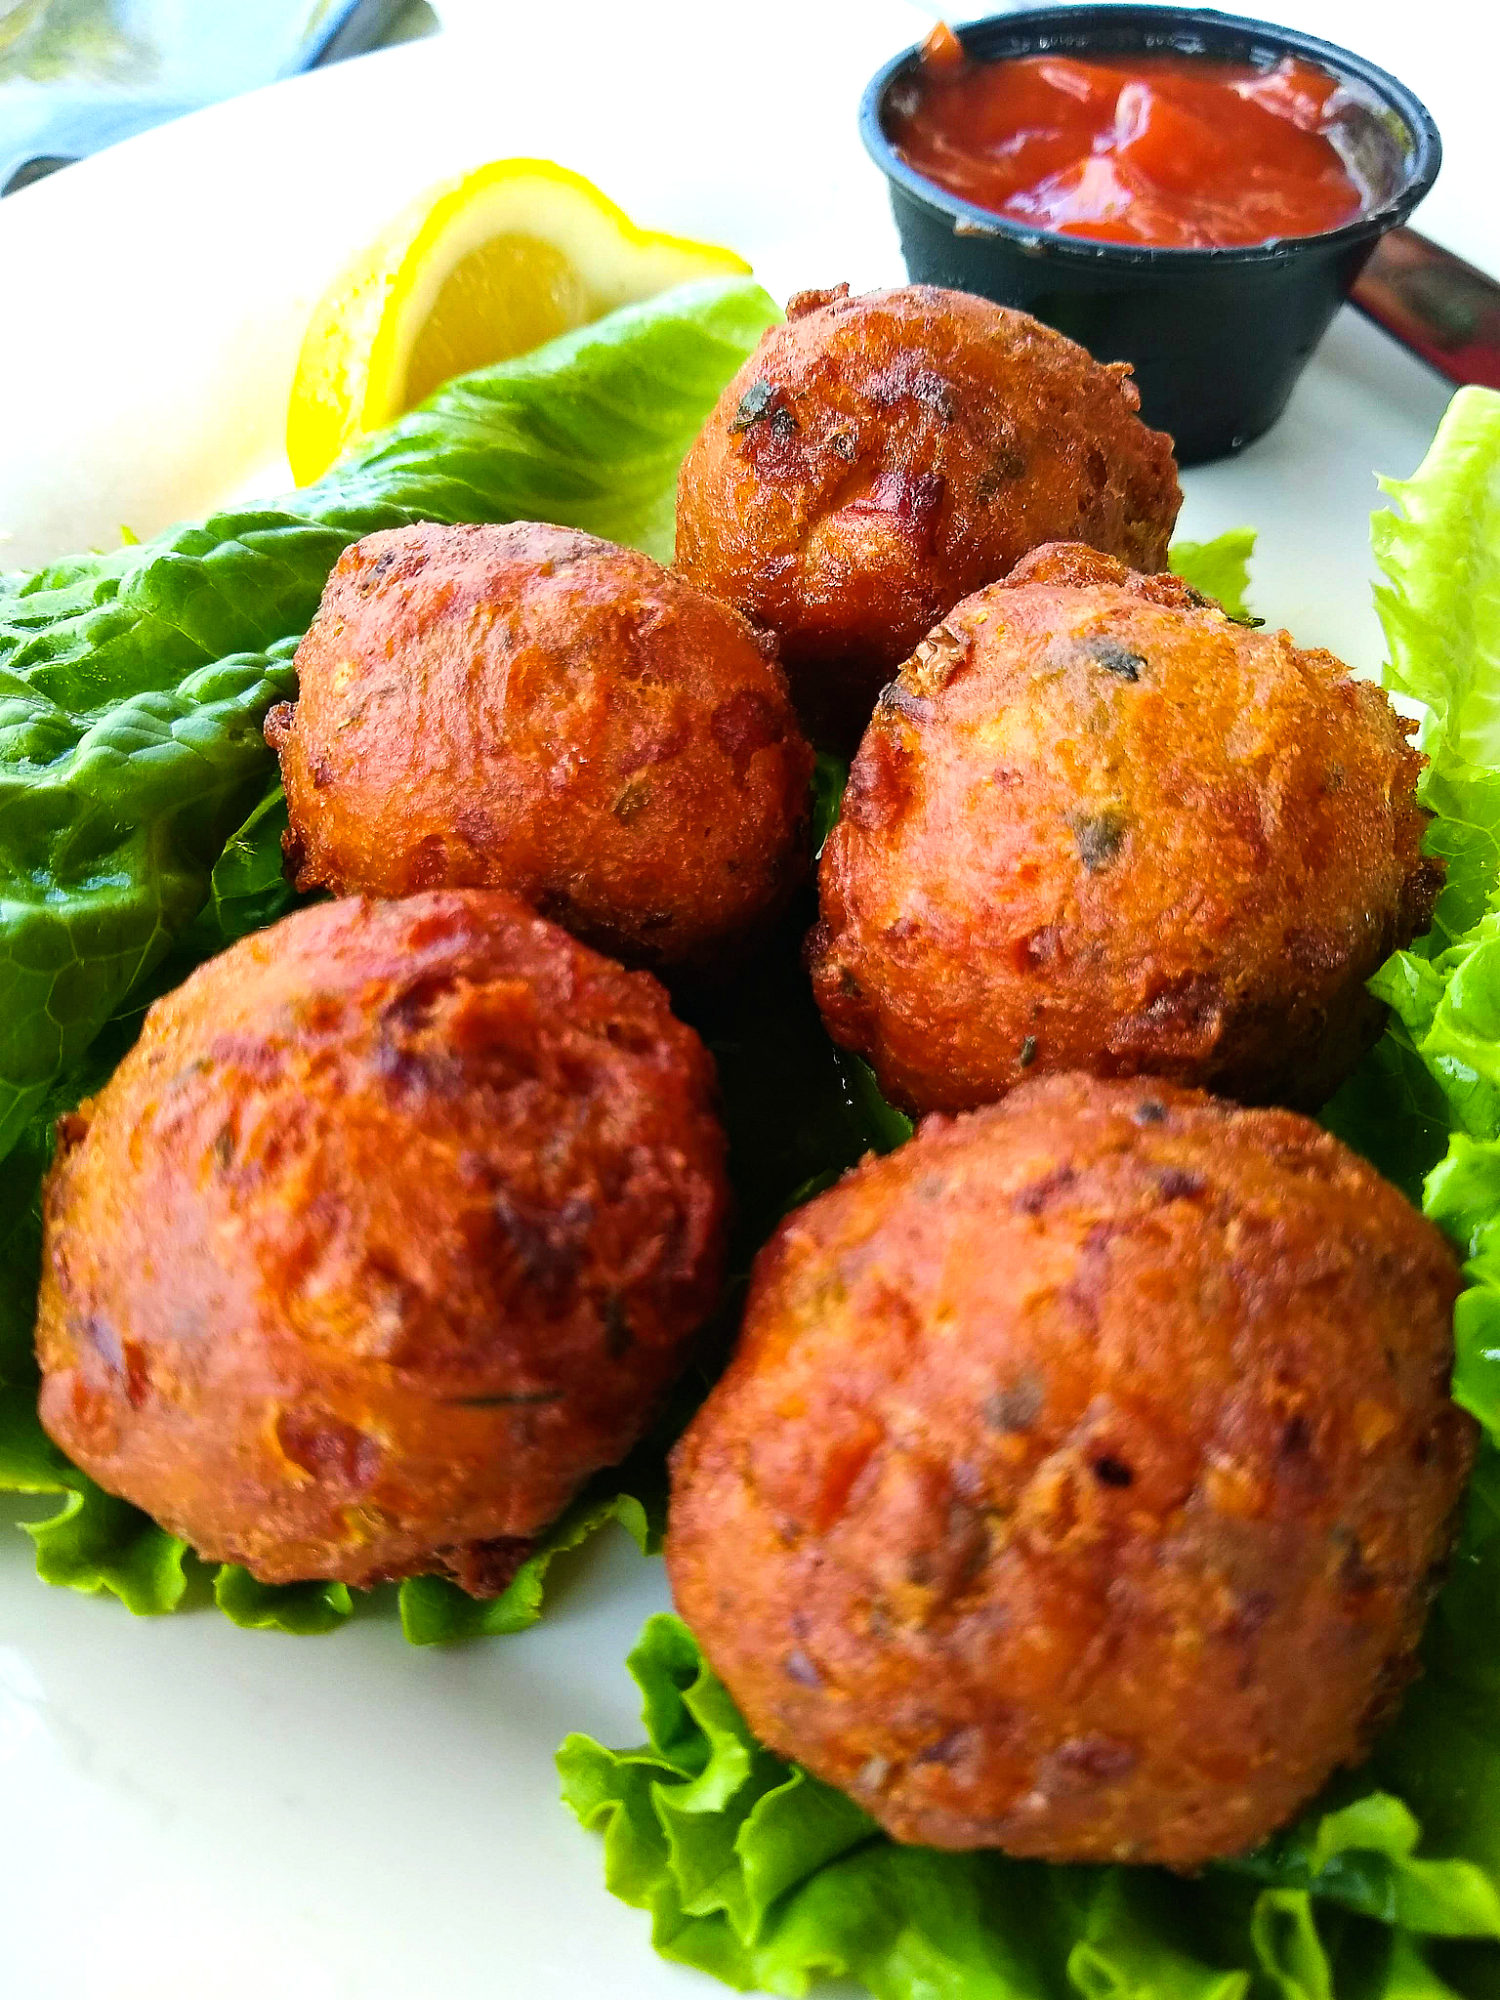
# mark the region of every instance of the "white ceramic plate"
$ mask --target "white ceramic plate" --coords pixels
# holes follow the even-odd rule
[[[604,1895],[598,1849],[557,1806],[552,1751],[574,1726],[622,1743],[639,1735],[623,1657],[644,1616],[667,1601],[660,1572],[614,1532],[561,1570],[543,1623],[529,1634],[443,1653],[408,1649],[389,1616],[358,1618],[337,1636],[303,1640],[237,1631],[209,1610],[152,1622],[35,1582],[26,1540],[0,1522],[0,1991],[13,2000],[542,2000],[651,2000],[721,1989],[652,1957],[644,1919]],[[657,0],[629,7],[521,8],[451,0],[452,35],[282,85],[132,141],[0,205],[0,566],[19,566],[199,512],[220,498],[285,483],[279,441],[290,369],[309,306],[341,259],[425,181],[492,156],[553,155],[596,178],[643,222],[736,243],[775,292],[846,278],[860,286],[901,277],[882,189],[853,135],[857,91],[879,61],[923,28],[902,0],[761,0],[754,10]],[[1366,531],[1375,471],[1411,472],[1447,399],[1445,387],[1350,314],[1329,337],[1279,429],[1237,461],[1190,474],[1182,532],[1199,537],[1245,521],[1262,529],[1255,598],[1265,615],[1369,668],[1379,663]],[[1469,14],[1462,0],[1430,0],[1419,45],[1395,0],[1284,0],[1279,17],[1348,41],[1402,72],[1429,101],[1449,139],[1449,174],[1422,221],[1477,262],[1500,263],[1486,169],[1488,63],[1450,60]]]

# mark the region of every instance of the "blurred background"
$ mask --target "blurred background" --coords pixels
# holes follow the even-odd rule
[[[563,92],[564,72],[538,78],[530,56],[552,38],[559,57],[590,42],[630,43],[649,98],[649,74],[688,68],[696,49],[725,44],[729,19],[741,12],[708,0],[546,0],[0,0],[0,194],[14,192],[64,163],[194,109],[364,52],[438,35],[466,42],[503,77],[511,54],[528,57],[528,102]],[[1422,228],[1489,269],[1500,263],[1500,225],[1495,207],[1472,200],[1472,176],[1488,177],[1494,61],[1500,57],[1500,17],[1491,0],[1429,0],[1419,10],[1400,0],[1231,0],[1227,11],[1252,13],[1338,41],[1395,71],[1432,106],[1444,135],[1448,164],[1420,219]],[[1001,9],[1003,0],[942,6],[942,0],[802,0],[790,11],[771,2],[744,16],[743,31],[768,50],[784,17],[798,21],[798,35],[776,55],[777,87],[757,94],[765,129],[791,139],[807,52],[841,45],[892,52],[902,39],[916,39],[944,12],[955,22]],[[739,93],[747,74],[725,78],[726,99]]]
[[[427,0],[0,0],[0,194],[11,193],[78,157],[194,109],[293,73],[436,31],[440,21]]]

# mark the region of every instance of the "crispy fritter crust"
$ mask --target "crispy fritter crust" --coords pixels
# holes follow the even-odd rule
[[[1238,1109],[1170,1086],[1069,1077],[1042,1079],[978,1114],[929,1120],[897,1154],[867,1163],[786,1221],[756,1262],[739,1353],[675,1454],[667,1562],[677,1604],[757,1736],[857,1798],[897,1839],[950,1848],[991,1846],[1053,1862],[1137,1860],[1187,1868],[1248,1848],[1288,1818],[1339,1765],[1356,1763],[1405,1682],[1472,1457],[1474,1424],[1447,1398],[1456,1262],[1439,1233],[1350,1151],[1298,1114]]]
[[[53,1439],[104,1487],[140,1506],[210,1559],[241,1562],[267,1582],[333,1577],[354,1584],[444,1570],[480,1594],[497,1588],[589,1472],[620,1459],[642,1430],[720,1287],[727,1191],[710,1058],[649,976],[624,972],[499,892],[433,892],[394,905],[352,900],[307,908],[209,962],[149,1012],[141,1040],[99,1097],[65,1120],[45,1199],[46,1241],[38,1332],[42,1420]]]
[[[727,388],[684,462],[679,483],[677,562],[685,574],[777,633],[796,701],[816,739],[853,745],[880,688],[936,618],[1040,543],[1071,537],[1118,555],[1141,570],[1162,569],[1181,497],[1169,438],[1143,426],[1126,365],[1097,365],[1083,348],[1024,314],[957,291],[915,286],[850,298],[847,288],[799,295]]]
[[[771,646],[736,614],[643,555],[572,530],[519,522],[504,526],[414,527],[369,535],[340,558],[297,656],[299,701],[273,710],[265,733],[280,757],[291,822],[288,852],[299,887],[398,896],[437,886],[507,887],[586,941],[634,964],[712,968],[730,959],[774,920],[806,871],[810,756]]]
[[[920,647],[882,698],[853,766],[842,814],[821,859],[821,921],[809,944],[814,986],[830,1034],[871,1059],[886,1095],[910,1109],[960,1111],[1000,1098],[1032,1069],[1157,1074],[1247,1101],[1320,1106],[1379,1035],[1385,1012],[1364,987],[1383,959],[1427,928],[1444,869],[1420,850],[1429,815],[1414,799],[1421,758],[1385,695],[1325,652],[1298,650],[1286,633],[1246,631],[1173,577],[1136,577],[1110,558],[1067,546],[1037,551],[1006,580],[961,603]]]

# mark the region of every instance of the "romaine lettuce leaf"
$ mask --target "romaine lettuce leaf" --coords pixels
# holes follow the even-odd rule
[[[284,793],[279,781],[272,785],[225,845],[211,873],[208,898],[179,947],[196,962],[221,950],[237,939],[274,922],[301,901],[285,873],[282,841],[289,824]]]
[[[98,1031],[197,913],[221,845],[265,785],[267,753],[259,728],[268,704],[293,692],[292,641],[266,651],[231,653],[172,676],[170,684],[138,689],[100,707],[95,689],[79,684],[80,706],[66,713],[52,691],[58,677],[43,664],[29,670],[20,647],[0,669],[0,1154],[7,1150],[58,1077],[83,1058]]]
[[[408,519],[451,521],[536,519],[585,529],[670,562],[673,553],[677,467],[726,383],[781,313],[769,295],[749,277],[698,281],[619,310],[519,358],[451,381],[418,409],[359,444],[321,480],[298,491],[288,506],[322,524],[364,533],[364,520],[395,508]]]
[[[0,589],[0,1157],[10,1150],[49,1092],[195,918],[222,846],[276,775],[259,730],[267,706],[293,690],[291,654],[341,550],[364,533],[409,522],[549,518],[668,554],[677,464],[725,382],[778,311],[749,279],[698,283],[621,311],[522,358],[456,381],[287,501],[215,517],[104,556],[60,564]]]

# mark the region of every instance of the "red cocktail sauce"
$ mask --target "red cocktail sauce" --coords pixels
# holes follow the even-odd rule
[[[918,75],[891,98],[887,134],[901,157],[923,176],[979,207],[1036,228],[1091,239],[1176,247],[1244,245],[1322,232],[1353,219],[1363,208],[1363,193],[1326,135],[1337,78],[1289,57],[1269,69],[1197,57],[1149,54],[1120,59],[1049,55],[982,62],[967,59],[948,30],[931,37]]]

